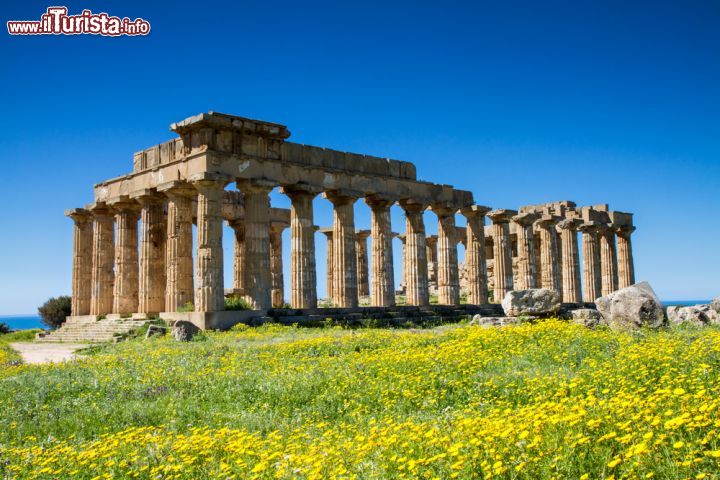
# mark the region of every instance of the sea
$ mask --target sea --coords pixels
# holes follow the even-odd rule
[[[0,323],[6,323],[11,329],[16,330],[42,328],[46,328],[38,315],[0,315]],[[674,300],[670,301],[663,301],[663,306],[693,305],[700,304],[706,304],[710,303],[710,300]]]

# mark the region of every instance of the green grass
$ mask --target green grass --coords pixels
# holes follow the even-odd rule
[[[32,341],[37,333],[41,331],[41,329],[32,329],[30,330],[22,330],[0,335],[0,371],[3,367],[20,365],[22,363],[22,359],[18,353],[10,347],[9,343]]]

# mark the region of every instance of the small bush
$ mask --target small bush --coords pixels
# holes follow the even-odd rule
[[[178,308],[178,312],[193,312],[194,310],[194,303],[192,302],[187,302],[182,306]]]
[[[0,322],[0,334],[6,334],[10,332],[10,328],[6,323]]]
[[[65,322],[65,318],[71,314],[71,296],[61,296],[59,297],[51,298],[38,308],[39,314],[43,323],[53,330],[61,326]]]
[[[251,310],[254,308],[246,300],[245,298],[238,296],[231,296],[225,298],[225,310],[231,311],[242,310]]]

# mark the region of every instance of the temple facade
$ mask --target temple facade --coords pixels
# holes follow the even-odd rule
[[[365,296],[374,307],[393,307],[398,289],[408,305],[428,305],[433,293],[442,305],[458,305],[464,296],[470,304],[498,303],[509,290],[543,287],[558,290],[566,303],[589,301],[635,282],[630,234],[634,231],[631,214],[611,211],[604,205],[580,207],[569,201],[522,207],[518,210],[495,209],[475,204],[472,192],[417,179],[414,164],[288,142],[289,130],[283,125],[211,112],[170,125],[179,137],[135,154],[132,173],[95,184],[93,204],[66,212],[74,223],[72,317],[96,316],[184,318],[205,329],[231,325],[239,312],[224,312],[225,295],[240,295],[258,312],[283,306],[287,298],[294,309],[309,309],[318,307],[315,236],[318,230],[327,236],[327,294],[335,307],[352,308]],[[233,289],[225,290],[223,266],[223,221],[234,231]],[[313,200],[322,195],[333,207],[332,227],[321,229],[314,222]],[[282,235],[285,228],[290,229],[290,295],[283,292]],[[371,229],[356,230],[353,205],[362,199],[371,210]],[[402,283],[396,289],[392,243],[396,236],[402,241]],[[405,213],[405,232],[395,234],[391,229],[391,208],[398,204]],[[276,187],[290,199],[291,209],[271,208],[269,193]],[[427,209],[436,215],[438,235],[426,236],[423,214]],[[464,244],[465,262],[458,262],[458,244]],[[465,217],[466,227],[455,226],[456,215]]]

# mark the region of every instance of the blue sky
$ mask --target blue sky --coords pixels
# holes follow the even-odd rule
[[[3,154],[0,196],[0,314],[30,313],[49,296],[69,293],[73,226],[62,210],[91,202],[93,183],[131,171],[133,152],[171,138],[168,124],[199,112],[213,110],[282,123],[290,128],[293,141],[415,162],[419,178],[473,191],[477,203],[506,208],[567,198],[581,204],[608,202],[613,209],[635,212],[634,249],[638,279],[648,279],[663,299],[701,299],[720,294],[718,239],[720,202],[720,5],[717,1],[657,2],[264,2],[71,2],[65,4],[73,14],[84,9],[149,20],[153,31],[148,37],[122,38],[79,36],[1,37],[0,115],[0,150]],[[1,5],[2,20],[38,19],[51,4],[16,0]],[[324,237],[318,236],[319,294],[324,295]],[[316,222],[328,226],[331,218],[328,202],[316,199]],[[369,210],[359,201],[356,210],[358,227],[369,227]],[[231,284],[231,245],[226,234],[226,284]],[[395,231],[405,227],[399,208],[392,219]],[[435,217],[426,215],[428,232],[436,232]],[[288,200],[274,193],[274,206],[288,206]]]

